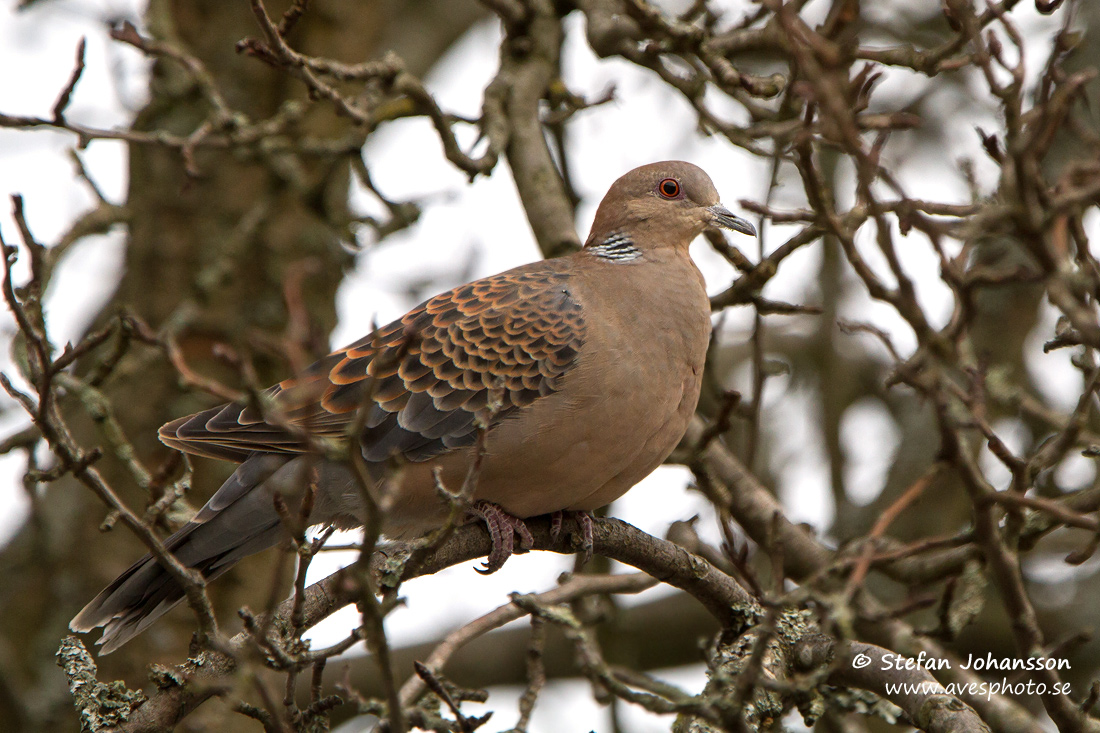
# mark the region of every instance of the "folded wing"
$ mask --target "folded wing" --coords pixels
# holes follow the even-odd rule
[[[312,365],[303,376],[282,382],[266,392],[270,410],[231,403],[165,424],[159,432],[164,443],[186,452],[239,462],[256,452],[295,454],[308,450],[305,435],[323,438],[344,438],[353,425],[363,426],[357,438],[367,462],[381,462],[394,455],[420,462],[475,442],[479,417],[494,425],[560,388],[560,381],[575,363],[585,342],[585,324],[582,309],[570,292],[568,273],[548,268],[545,261],[480,280],[432,298],[398,320]]]

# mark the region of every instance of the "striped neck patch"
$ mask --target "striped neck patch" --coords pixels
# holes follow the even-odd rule
[[[627,235],[621,232],[614,232],[598,244],[588,246],[586,250],[599,258],[612,261],[628,261],[637,259],[642,256],[641,250],[636,247],[632,239]]]

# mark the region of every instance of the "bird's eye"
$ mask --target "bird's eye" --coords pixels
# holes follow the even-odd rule
[[[681,188],[680,184],[676,179],[668,178],[661,181],[658,186],[657,189],[661,196],[670,199],[677,198],[681,193]]]

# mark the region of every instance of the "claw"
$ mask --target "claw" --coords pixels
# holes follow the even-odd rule
[[[523,520],[508,513],[499,506],[488,501],[480,500],[469,509],[469,513],[485,522],[491,538],[492,548],[482,568],[475,568],[479,573],[487,575],[498,571],[514,552],[526,552],[534,547],[534,539]],[[517,551],[515,545],[515,538],[518,534],[519,546]]]
[[[560,535],[564,519],[568,516],[578,523],[581,536],[581,549],[583,553],[583,564],[591,560],[594,544],[594,529],[593,518],[590,512],[580,511],[570,511],[560,510],[552,513],[550,533],[552,540],[556,541]]]
[[[594,543],[594,530],[593,517],[590,512],[575,512],[574,518],[580,526],[582,542],[581,547],[583,554],[582,564],[587,564],[592,558]]]

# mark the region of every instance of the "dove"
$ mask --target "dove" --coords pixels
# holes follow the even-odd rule
[[[570,513],[579,520],[587,551],[593,538],[590,512],[609,504],[658,467],[679,443],[697,406],[711,327],[710,306],[702,275],[689,256],[689,244],[707,228],[723,228],[754,236],[754,227],[722,205],[711,179],[699,167],[679,160],[639,166],[616,180],[600,203],[583,249],[561,257],[528,264],[445,291],[264,393],[270,411],[243,404],[226,404],[169,422],[159,430],[162,442],[184,452],[240,464],[194,518],[164,542],[180,563],[212,581],[242,558],[276,545],[288,537],[275,500],[310,492],[309,525],[361,526],[367,517],[362,485],[349,462],[317,452],[317,441],[332,441],[360,454],[372,480],[383,483],[382,532],[393,538],[416,537],[445,523],[450,509],[436,482],[457,492],[480,457],[468,512],[486,522],[494,543],[484,571],[497,570],[514,550],[531,547],[524,519],[551,514],[557,527]],[[147,554],[112,582],[73,619],[69,627],[82,633],[103,625],[102,654],[118,649],[184,598],[182,585],[153,557]]]

